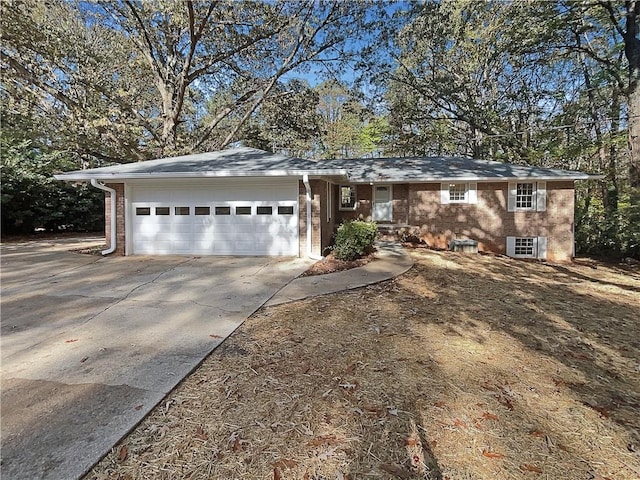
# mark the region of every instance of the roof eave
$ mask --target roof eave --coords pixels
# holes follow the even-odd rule
[[[593,175],[584,174],[580,175],[554,176],[537,176],[515,177],[505,177],[501,176],[487,177],[468,176],[466,177],[432,177],[404,178],[400,177],[396,178],[390,178],[350,179],[350,183],[358,184],[383,183],[427,183],[450,182],[481,182],[520,181],[524,182],[529,181],[565,181],[588,180],[600,180],[605,177],[602,175]]]
[[[198,178],[258,177],[286,177],[293,176],[302,177],[303,175],[316,176],[341,176],[346,178],[348,174],[346,169],[328,170],[278,170],[256,171],[228,171],[180,172],[167,172],[125,173],[119,172],[107,173],[101,172],[92,174],[88,174],[80,171],[54,175],[57,180],[72,181],[88,181],[92,179],[104,181],[120,181],[144,179]]]

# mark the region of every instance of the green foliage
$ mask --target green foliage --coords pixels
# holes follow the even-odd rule
[[[607,212],[601,200],[596,197],[578,198],[576,206],[576,248],[578,253],[602,256],[612,258],[620,258],[629,257],[640,259],[640,191],[636,190],[626,193],[619,199],[617,211]]]
[[[2,186],[0,201],[2,212],[2,235],[13,234],[32,234],[37,227],[49,231],[100,231],[104,226],[104,198],[102,192],[85,185],[75,185],[55,180],[52,175],[55,171],[69,170],[72,164],[65,154],[44,152],[33,148],[28,140],[16,141],[3,135],[0,143]]]
[[[335,236],[335,243],[333,250],[335,257],[342,260],[352,260],[361,256],[369,249],[371,248],[378,234],[378,228],[376,222],[350,221],[340,225]]]

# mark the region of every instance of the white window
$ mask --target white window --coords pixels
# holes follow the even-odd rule
[[[476,204],[477,202],[477,183],[465,182],[451,182],[449,183],[441,183],[441,204],[463,203]]]
[[[341,185],[339,191],[339,210],[355,210],[357,202],[356,193],[356,186]]]
[[[516,209],[533,209],[534,203],[534,188],[533,183],[516,183]]]
[[[519,237],[511,236],[506,238],[506,252],[508,256],[518,258],[529,258],[546,259],[547,253],[547,237]]]
[[[449,203],[460,202],[465,202],[467,195],[467,188],[468,188],[466,183],[450,183],[449,186]]]
[[[546,182],[541,181],[539,182],[514,182],[508,184],[508,211],[546,211]]]

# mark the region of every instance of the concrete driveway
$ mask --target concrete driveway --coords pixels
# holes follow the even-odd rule
[[[161,399],[249,316],[283,286],[307,268],[309,263],[300,259],[216,257],[101,257],[67,252],[71,248],[97,243],[101,239],[43,241],[2,245],[1,409],[2,479],[77,479],[144,417]]]

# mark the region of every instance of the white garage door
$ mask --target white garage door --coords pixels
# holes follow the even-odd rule
[[[213,181],[195,181],[180,185],[169,183],[148,185],[142,184],[130,186],[130,214],[132,230],[130,244],[133,254],[253,255],[275,255],[298,256],[298,181],[289,179],[264,181],[224,179]]]

